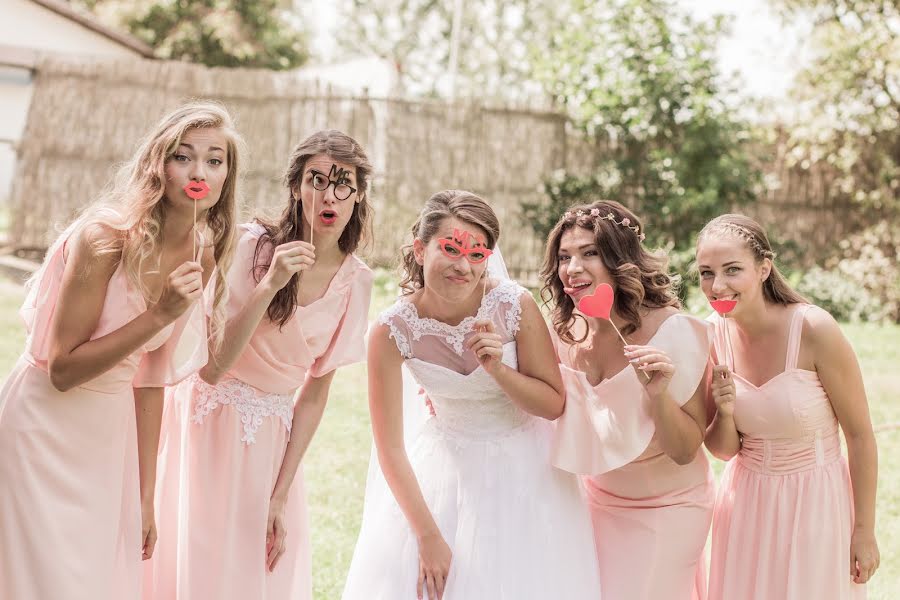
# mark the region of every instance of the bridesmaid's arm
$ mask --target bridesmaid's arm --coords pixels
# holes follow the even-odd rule
[[[159,302],[120,328],[100,338],[91,339],[101,316],[110,279],[115,272],[120,258],[116,253],[96,254],[91,243],[91,236],[114,235],[96,228],[90,233],[84,232],[67,247],[68,254],[51,327],[51,343],[48,355],[48,369],[51,382],[58,391],[66,391],[84,383],[106,372],[144,345],[157,333],[183,313],[202,292],[201,266],[194,262],[185,262],[170,274]]]
[[[695,459],[698,450],[703,441],[706,422],[706,410],[703,397],[703,385],[701,383],[689,401],[680,407],[668,392],[661,394],[650,403],[650,412],[656,428],[657,438],[664,453],[679,465],[689,464]]]
[[[272,497],[273,502],[284,504],[298,468],[320,423],[326,405],[329,392],[336,370],[319,377],[308,377],[299,392],[293,412],[291,434],[277,479],[273,490]]]
[[[874,532],[878,458],[877,449],[863,379],[856,355],[837,323],[829,313],[816,307],[806,314],[802,339],[811,346],[816,371],[832,405],[846,440],[855,511],[853,532],[851,540],[851,574],[858,583],[865,583],[878,567],[880,557]]]
[[[663,451],[667,456],[679,465],[686,465],[693,461],[703,440],[706,427],[706,406],[704,400],[704,386],[701,379],[688,400],[680,405],[673,396],[670,390],[671,381],[679,368],[665,350],[653,346],[625,345],[625,354],[650,399],[648,410],[655,426],[656,436]]]
[[[308,377],[298,394],[293,413],[291,433],[270,500],[267,528],[267,566],[271,572],[274,569],[285,550],[284,512],[289,492],[299,466],[323,415],[331,383],[336,370],[319,377]]]
[[[154,513],[154,501],[157,465],[157,460],[164,394],[164,388],[133,388],[136,416],[140,486],[142,514],[142,547],[144,560],[151,559],[157,537]]]
[[[706,432],[705,445],[711,454],[720,460],[724,461],[728,461],[740,452],[741,444],[741,440],[732,416],[734,415],[726,414],[719,410],[713,418],[711,423]]]
[[[516,337],[518,369],[514,369],[499,361],[502,356],[502,344],[499,350],[499,355],[496,359],[496,365],[490,373],[509,398],[525,411],[533,415],[553,421],[562,415],[565,403],[564,389],[557,356],[550,333],[537,305],[530,295],[524,293],[520,299],[522,311],[519,327]],[[476,336],[469,340],[469,346],[477,345]]]
[[[276,293],[286,285],[294,275],[310,267],[315,261],[312,245],[299,241],[283,243],[275,249],[268,270],[252,291],[238,314],[227,322],[223,339],[227,341],[218,348],[210,347],[210,360],[200,371],[200,377],[207,383],[215,385],[237,360],[252,337]],[[245,268],[249,265],[238,265],[237,268]]]
[[[734,409],[736,390],[732,374],[725,365],[715,365],[712,370],[711,377],[706,381],[707,397],[712,398],[715,408],[715,412],[710,425],[707,429],[704,443],[712,455],[721,460],[728,461],[739,453],[742,444],[740,434],[734,420]],[[712,358],[715,362],[715,352]]]

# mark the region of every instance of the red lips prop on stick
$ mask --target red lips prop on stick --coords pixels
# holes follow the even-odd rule
[[[726,300],[711,300],[710,304],[717,313],[724,318],[736,307],[737,301],[735,300]],[[726,321],[724,324],[726,343],[727,347],[726,351],[733,356],[732,345],[731,345],[729,329]],[[728,360],[728,356],[726,356],[726,364]]]
[[[612,326],[625,346],[628,346],[627,342],[610,317],[611,309],[614,302],[614,292],[612,288],[609,284],[604,283],[597,286],[593,294],[580,299],[577,304],[578,310],[583,314],[589,317],[600,318],[608,321]],[[649,382],[650,376],[645,372],[644,374]]]
[[[196,239],[197,233],[196,229],[197,215],[197,201],[206,197],[210,190],[207,184],[203,181],[191,181],[182,188],[187,196],[194,200],[194,207],[192,237],[193,237],[192,246],[192,260],[196,260],[197,256],[196,249]]]

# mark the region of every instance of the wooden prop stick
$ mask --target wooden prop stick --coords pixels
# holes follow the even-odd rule
[[[709,303],[717,313],[724,319],[723,325],[725,332],[726,346],[726,351],[725,362],[727,367],[729,364],[729,355],[731,358],[731,365],[733,365],[733,347],[730,338],[730,334],[726,315],[735,309],[737,302],[736,300],[713,300]]]
[[[193,200],[193,224],[191,232],[192,234],[192,260],[196,260],[197,254],[197,245],[196,241],[197,235],[197,202],[206,197],[210,190],[205,181],[197,181],[191,180],[182,188],[188,197]]]

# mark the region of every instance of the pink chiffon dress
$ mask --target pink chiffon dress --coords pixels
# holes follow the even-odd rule
[[[748,600],[762,598],[784,600],[858,600],[866,597],[866,586],[854,583],[850,576],[850,542],[853,526],[853,505],[848,465],[841,452],[837,418],[816,372],[797,367],[804,316],[810,305],[797,305],[791,321],[784,372],[757,387],[732,370],[736,388],[734,420],[742,440],[740,452],[729,461],[721,481],[714,511],[709,586],[710,600]],[[725,356],[724,320],[714,315],[716,355]]]
[[[585,373],[572,367],[569,346],[557,338],[557,348],[567,395],[565,412],[558,421],[554,439],[553,462],[559,468],[582,475],[593,524],[603,595],[605,600],[688,600],[706,598],[706,573],[703,554],[712,515],[714,485],[711,469],[702,448],[691,463],[680,466],[663,453],[655,434],[655,426],[647,408],[650,399],[631,365],[596,385],[590,384]],[[668,391],[679,405],[685,404],[704,381],[709,363],[711,336],[709,323],[680,313],[667,318],[647,344],[666,351],[677,368]]]
[[[156,502],[159,539],[154,557],[147,564],[143,600],[308,600],[312,597],[310,540],[302,468],[293,481],[285,511],[286,551],[272,573],[265,568],[266,534],[269,503],[291,433],[295,393],[309,377],[320,377],[340,367],[363,360],[373,272],[353,254],[347,256],[321,299],[298,309],[282,329],[264,317],[240,357],[217,385],[208,385],[195,374],[167,393],[160,445]],[[238,247],[228,278],[229,294],[228,313],[234,317],[256,286],[252,273],[254,252],[263,228],[256,223],[240,226]]]
[[[48,372],[48,354],[51,343],[51,326],[65,266],[64,247],[72,228],[52,246],[37,280],[31,288],[21,310],[28,334],[25,350],[5,382],[0,397],[0,598],[22,600],[133,600],[139,598],[141,582],[141,510],[135,410],[133,388],[170,386],[203,366],[207,361],[206,322],[203,307],[197,303],[138,350],[103,374],[64,393],[52,387]],[[131,284],[121,264],[108,283],[105,301],[92,340],[112,333],[147,310],[142,293]]]

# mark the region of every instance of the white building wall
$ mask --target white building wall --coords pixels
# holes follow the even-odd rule
[[[107,58],[141,56],[136,51],[30,0],[0,0],[0,42],[4,47],[41,52],[49,52]],[[31,73],[28,68],[0,64],[0,212],[4,211],[11,191],[11,185],[15,167],[15,148],[22,135],[32,94]],[[4,217],[0,213],[0,227]]]

